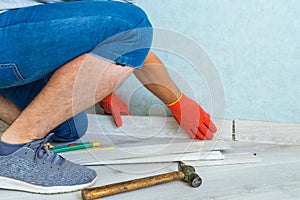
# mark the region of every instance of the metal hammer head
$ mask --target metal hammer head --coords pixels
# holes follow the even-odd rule
[[[194,167],[187,165],[184,163],[180,161],[178,164],[178,170],[184,173],[185,177],[182,180],[188,183],[193,187],[198,187],[202,184],[202,180],[201,178],[197,173],[196,175],[195,169]]]

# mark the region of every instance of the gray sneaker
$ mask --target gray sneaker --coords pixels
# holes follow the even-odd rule
[[[27,192],[47,194],[62,193],[76,191],[87,187],[91,185],[96,181],[97,175],[95,171],[86,167],[68,161],[59,155],[52,152],[44,144],[51,138],[52,134],[49,134],[45,139],[33,141],[9,155],[5,156],[0,156],[0,188],[14,190],[27,191]]]

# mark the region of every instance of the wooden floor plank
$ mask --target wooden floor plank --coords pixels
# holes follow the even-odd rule
[[[93,133],[111,133],[117,135],[125,135],[142,138],[161,137],[184,138],[189,138],[189,137],[182,128],[180,128],[178,124],[173,117],[146,116],[122,116],[123,123],[122,127],[116,127],[111,116],[103,115],[98,115],[88,114],[89,123],[88,132]],[[216,138],[222,138],[231,139],[231,120],[213,120],[218,128],[218,133],[216,134]]]

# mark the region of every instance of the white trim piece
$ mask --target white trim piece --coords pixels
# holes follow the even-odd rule
[[[253,153],[248,152],[244,153],[223,153],[219,151],[212,151],[210,152],[198,152],[178,154],[170,154],[153,156],[137,157],[130,158],[126,159],[117,159],[113,160],[107,159],[108,160],[102,159],[98,160],[94,158],[78,157],[77,158],[64,156],[68,159],[83,165],[109,165],[130,164],[154,163],[160,163],[169,162],[169,163],[177,161],[183,161],[188,164],[194,166],[209,166],[228,165],[237,164],[256,163],[261,162],[261,158]]]
[[[108,165],[119,164],[131,164],[150,163],[173,162],[183,160],[206,160],[204,161],[211,160],[220,160],[224,159],[224,158],[223,154],[219,151],[213,151],[209,152],[196,152],[188,153],[170,154],[151,156],[140,157],[136,157],[124,159],[113,159],[115,160],[110,159],[106,160],[86,159],[81,157],[81,158],[75,161],[78,163],[84,165],[104,165],[110,164]]]

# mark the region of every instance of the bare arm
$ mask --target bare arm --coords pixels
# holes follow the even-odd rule
[[[135,70],[134,73],[135,75],[139,80],[145,87],[162,101],[166,104],[168,104],[175,101],[180,95],[180,91],[170,77],[166,69],[163,64],[160,60],[154,53],[150,52],[147,57],[141,70]]]

